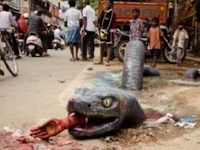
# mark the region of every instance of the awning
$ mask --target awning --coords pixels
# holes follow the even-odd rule
[[[10,6],[10,8],[18,11],[20,10],[19,0],[5,0],[7,1],[3,1],[2,4],[6,4]]]

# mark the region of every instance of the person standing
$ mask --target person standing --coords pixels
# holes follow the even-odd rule
[[[178,27],[174,34],[173,39],[173,45],[174,51],[173,49],[172,55],[176,50],[177,58],[177,65],[178,67],[181,63],[181,60],[182,52],[186,49],[188,42],[189,37],[187,32],[184,28],[183,24],[182,23],[178,23]]]
[[[83,10],[83,25],[84,25],[83,29],[83,33],[82,33],[84,37],[83,40],[83,60],[86,61],[87,59],[87,47],[91,48],[90,49],[89,54],[89,56],[90,54],[89,59],[93,59],[94,57],[94,48],[95,50],[94,46],[95,30],[96,25],[95,20],[95,10],[91,7],[90,2],[89,0],[85,0],[85,2],[84,2],[86,6],[85,7]],[[88,43],[90,43],[90,46],[88,46]]]
[[[130,40],[140,40],[142,36],[144,29],[144,25],[141,19],[139,19],[140,14],[140,10],[136,8],[132,10],[133,16],[133,20],[130,21]]]
[[[10,26],[14,26],[16,29],[18,26],[18,25],[11,12],[9,11],[10,9],[9,5],[5,4],[3,6],[3,11],[0,12],[0,29],[10,30],[13,28]],[[12,39],[13,45],[12,47],[17,59],[21,58],[21,56],[19,54],[18,44],[14,35],[14,32],[13,32],[10,34]]]
[[[161,40],[162,32],[159,26],[159,22],[158,18],[153,18],[151,22],[151,26],[147,35],[150,46],[150,49],[154,58],[153,61],[153,67],[156,67],[156,64],[157,56],[159,56],[161,48]]]
[[[79,60],[78,56],[78,52],[80,39],[80,24],[82,20],[82,16],[81,12],[77,9],[75,8],[76,4],[76,1],[74,0],[69,0],[69,4],[70,8],[68,9],[66,13],[65,20],[67,23],[67,36],[66,38],[67,42],[69,45],[72,57],[70,60],[70,61],[74,61]],[[74,46],[76,50],[76,53],[74,57],[74,54]]]
[[[106,45],[107,48],[107,55],[106,66],[110,66],[109,60],[110,62],[110,56],[112,51],[113,39],[113,34],[111,33],[111,29],[114,29],[116,24],[116,14],[114,13],[113,6],[113,0],[109,0],[107,1],[106,2],[106,10],[102,12],[101,17],[100,17],[98,25],[100,29],[100,36],[101,40],[100,51],[100,58],[99,62],[95,63],[96,65],[101,64],[99,65],[104,64],[103,59],[104,49]]]
[[[61,42],[62,38],[61,34],[62,36],[61,29],[59,26],[55,26],[54,29],[54,37],[55,39],[59,39]]]

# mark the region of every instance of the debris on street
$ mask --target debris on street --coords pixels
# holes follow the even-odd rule
[[[169,113],[167,114],[165,114],[167,115],[163,117],[154,122],[146,122],[147,126],[152,126],[164,123],[170,123],[174,124],[175,122],[174,118],[173,120],[173,115]]]
[[[196,119],[194,118],[180,118],[179,121],[174,125],[176,126],[187,129],[192,129],[196,127],[197,123],[196,124]]]

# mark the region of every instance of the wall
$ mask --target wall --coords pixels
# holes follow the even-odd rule
[[[20,10],[21,14],[28,13],[29,13],[30,9],[29,2],[29,0],[20,0]]]

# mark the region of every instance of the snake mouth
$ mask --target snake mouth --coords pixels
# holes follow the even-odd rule
[[[111,125],[113,125],[117,123],[118,122],[118,118],[116,117],[102,117],[102,115],[87,115],[79,113],[75,112],[77,113],[70,113],[70,117],[72,115],[77,115],[82,117],[85,118],[85,124],[79,125],[76,126],[76,127],[69,129],[69,133],[75,136],[76,137],[80,137],[78,138],[84,137],[99,136],[97,135],[103,134],[109,131],[107,130],[112,128]]]

